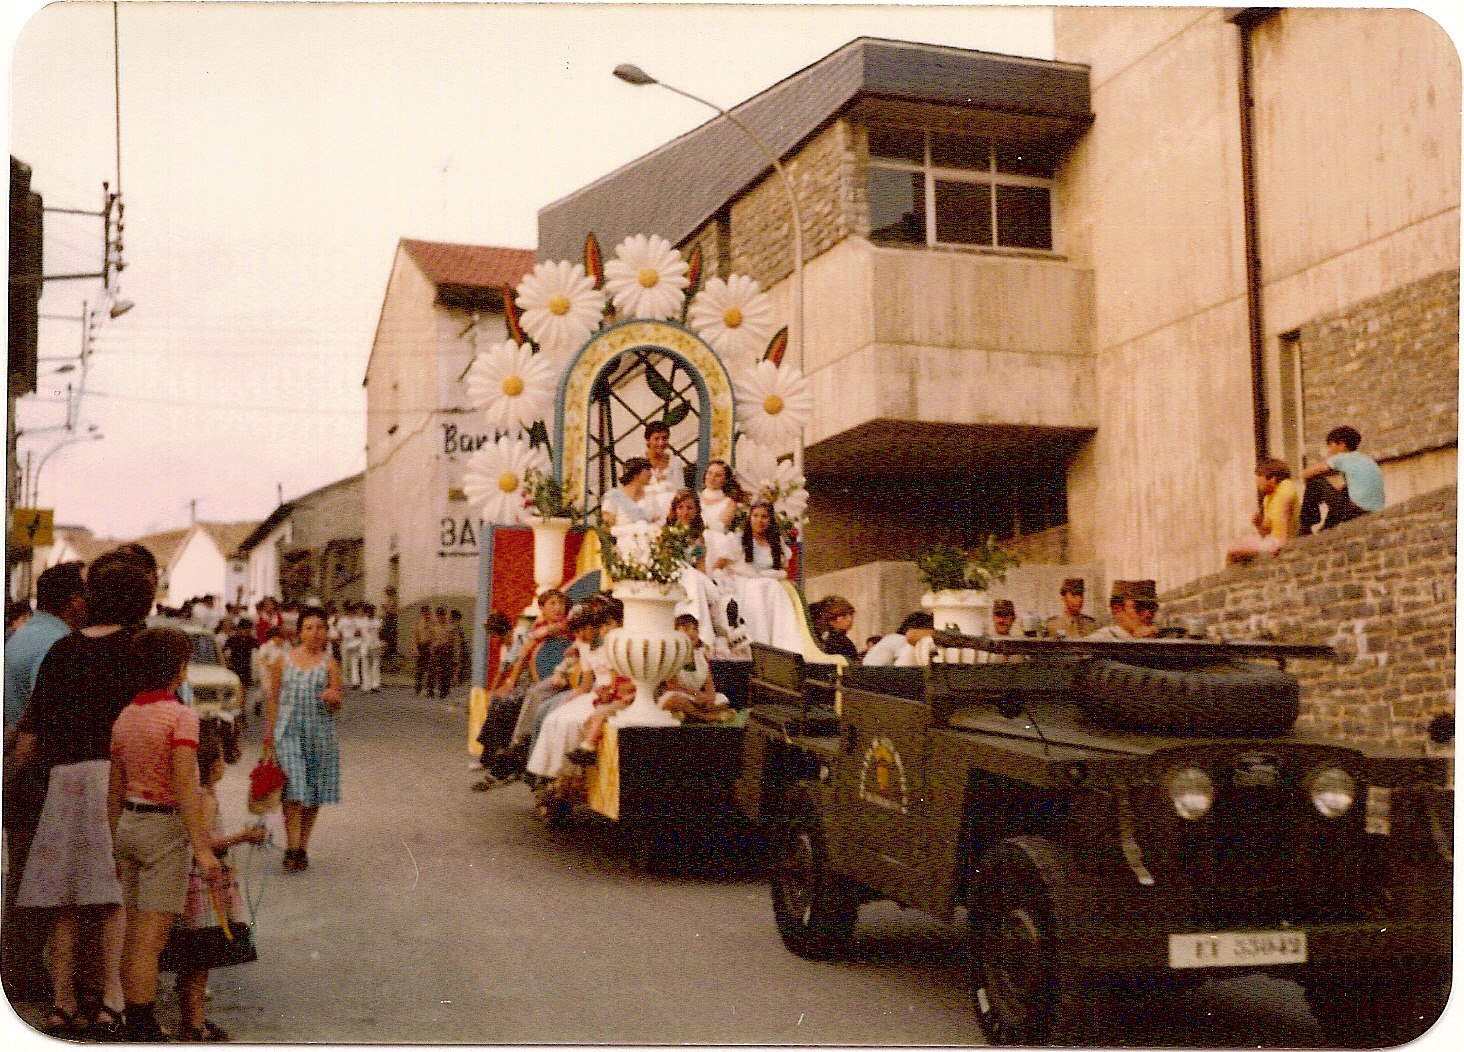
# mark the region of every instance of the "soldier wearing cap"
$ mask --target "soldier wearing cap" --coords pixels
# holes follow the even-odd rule
[[[1016,616],[1014,604],[1011,599],[998,599],[993,602],[992,612],[993,628],[992,635],[997,638],[1011,638]],[[1008,654],[1002,655],[981,651],[978,657],[978,663],[1015,663],[1025,660],[1024,656]]]
[[[1099,628],[1099,624],[1096,619],[1082,612],[1085,595],[1085,583],[1083,578],[1069,578],[1064,580],[1060,590],[1060,596],[1065,612],[1047,618],[1043,625],[1043,634],[1048,637],[1059,638],[1084,638]]]
[[[1092,640],[1130,640],[1156,637],[1159,631],[1153,622],[1153,614],[1157,612],[1158,604],[1155,581],[1146,579],[1130,581],[1115,581],[1110,600],[1110,608],[1115,622],[1091,633],[1084,638]]]

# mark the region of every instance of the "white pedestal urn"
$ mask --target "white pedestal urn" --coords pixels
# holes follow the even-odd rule
[[[925,593],[921,599],[921,607],[930,610],[937,630],[952,630],[962,634],[975,636],[991,634],[992,628],[991,613],[994,601],[985,590],[961,589]],[[946,648],[943,652],[944,660],[950,662],[975,663],[977,652],[971,649]]]
[[[537,596],[547,589],[558,587],[564,580],[564,553],[566,537],[573,524],[572,520],[566,517],[546,519],[538,516],[528,516],[528,522],[533,534],[535,597],[531,600],[530,609],[534,615],[538,613]]]
[[[686,597],[679,585],[636,581],[623,581],[614,584],[613,593],[625,606],[624,624],[607,637],[606,644],[611,665],[619,673],[634,681],[637,689],[633,703],[610,718],[610,722],[618,727],[657,726],[677,726],[680,722],[677,717],[661,708],[655,697],[656,688],[691,658],[691,643],[685,635],[674,628],[675,607]]]

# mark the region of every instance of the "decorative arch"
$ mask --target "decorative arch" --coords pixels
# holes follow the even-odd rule
[[[593,336],[571,361],[560,384],[555,409],[554,471],[568,501],[584,501],[589,464],[589,438],[595,386],[624,353],[640,351],[656,352],[675,360],[693,381],[704,410],[700,413],[697,460],[698,476],[710,459],[733,460],[734,402],[731,379],[719,356],[695,334],[678,324],[665,321],[635,320],[617,324]]]

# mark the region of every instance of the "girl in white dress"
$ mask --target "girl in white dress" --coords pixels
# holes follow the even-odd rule
[[[703,644],[711,646],[716,636],[726,636],[728,631],[725,609],[726,598],[718,586],[707,573],[708,537],[697,495],[687,488],[675,494],[667,518],[667,525],[677,524],[689,530],[688,564],[682,570],[677,581],[688,597],[677,608],[676,613],[694,615],[698,625],[705,626],[700,637]]]
[[[724,580],[731,586],[748,639],[795,652],[802,652],[802,634],[799,629],[799,614],[785,588],[788,553],[779,534],[774,507],[771,502],[759,501],[751,506],[741,535],[740,560],[729,567],[732,575]]]
[[[738,510],[747,503],[746,495],[732,473],[726,461],[715,459],[709,462],[704,475],[703,489],[700,495],[702,513],[708,530],[717,534],[727,534]]]

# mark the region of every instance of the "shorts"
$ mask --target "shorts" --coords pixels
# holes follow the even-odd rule
[[[123,890],[123,905],[141,912],[182,913],[186,899],[192,862],[192,849],[181,814],[136,812],[124,809],[119,819],[114,848]]]

